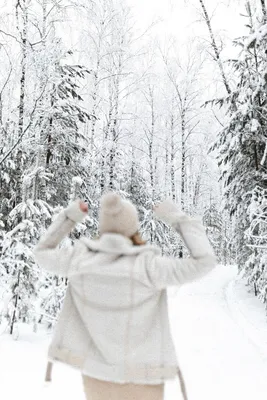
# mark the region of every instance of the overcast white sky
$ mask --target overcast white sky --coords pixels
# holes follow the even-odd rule
[[[200,8],[198,0],[126,0],[132,8],[135,17],[139,26],[144,29],[151,24],[152,21],[161,20],[162,22],[158,23],[155,29],[158,35],[162,40],[170,34],[176,37],[179,41],[184,42],[191,37],[198,36],[207,37],[208,33],[205,25],[199,22],[200,19],[198,11]],[[214,31],[220,33],[220,35],[226,38],[232,39],[239,36],[245,32],[244,27],[245,19],[240,16],[240,12],[244,12],[243,2],[238,0],[204,0],[210,16],[213,14],[212,23]]]

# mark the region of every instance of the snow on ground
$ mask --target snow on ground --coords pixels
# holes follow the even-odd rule
[[[267,400],[267,323],[264,307],[252,294],[248,294],[244,283],[236,280],[236,270],[232,267],[226,267],[218,266],[210,275],[197,283],[185,286],[175,296],[175,291],[170,297],[170,311],[173,334],[175,338],[176,349],[187,385],[189,400],[252,400]],[[166,399],[175,400],[174,385],[170,384],[166,391]]]
[[[247,293],[244,283],[236,280],[236,270],[232,267],[218,266],[209,276],[198,282],[185,286],[180,291],[173,287],[169,292],[170,317],[172,330],[175,341],[177,353],[187,386],[189,400],[266,400],[267,396],[267,324],[264,307],[252,294]],[[64,398],[64,400],[84,400],[80,375],[77,371],[60,364],[54,366],[52,383],[46,385],[43,383],[46,365],[46,352],[50,338],[43,332],[33,333],[25,326],[21,326],[19,339],[15,341],[5,334],[0,335],[0,400],[14,400],[18,398],[22,400],[52,400]],[[167,382],[165,394],[165,400],[181,400],[178,381]]]

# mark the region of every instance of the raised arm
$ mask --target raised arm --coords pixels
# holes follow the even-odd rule
[[[181,236],[190,253],[190,257],[185,259],[168,257],[157,256],[150,254],[145,261],[146,278],[149,284],[159,289],[162,289],[172,285],[180,285],[194,281],[202,277],[212,270],[216,264],[216,258],[213,250],[206,235],[204,227],[199,219],[192,218],[181,212],[176,204],[168,200],[155,207],[155,212],[156,216],[172,226]]]
[[[73,256],[77,250],[78,245],[61,248],[61,249],[57,247],[64,237],[66,237],[75,226],[79,222],[83,220],[87,213],[87,208],[79,199],[73,202],[64,210],[59,214],[41,238],[39,242],[34,249],[34,255],[37,263],[43,268],[54,274],[62,276],[68,276],[69,269]]]

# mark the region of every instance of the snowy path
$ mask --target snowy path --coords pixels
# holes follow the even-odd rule
[[[176,339],[176,348],[187,385],[189,400],[267,400],[267,323],[263,306],[253,295],[249,295],[243,285],[235,284],[235,271],[228,267],[218,267],[214,272],[200,282],[184,287],[178,294],[173,293],[170,297],[170,305],[173,335]],[[175,400],[175,387],[177,394],[178,390],[174,383],[167,386],[166,399]]]
[[[175,339],[177,352],[187,385],[189,400],[267,400],[267,325],[263,305],[256,299],[247,293],[243,285],[235,283],[235,272],[233,268],[219,267],[211,274],[200,282],[189,285],[180,290],[170,289],[170,314],[173,333]],[[53,373],[53,382],[47,388],[42,384],[46,362],[46,350],[49,340],[41,334],[36,335],[22,329],[19,341],[15,342],[6,336],[0,336],[0,400],[14,400],[18,398],[25,400],[54,400],[60,398],[67,400],[84,400],[79,373],[61,365],[55,365]],[[178,381],[174,381],[167,384],[165,396],[165,400],[180,400]]]

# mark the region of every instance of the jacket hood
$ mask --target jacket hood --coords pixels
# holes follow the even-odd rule
[[[104,233],[100,238],[96,240],[92,240],[87,238],[82,238],[80,239],[91,251],[108,253],[111,254],[134,255],[141,253],[145,251],[152,251],[157,254],[160,254],[160,251],[158,247],[147,244],[138,246],[133,245],[132,241],[128,238],[120,234],[112,233]]]

